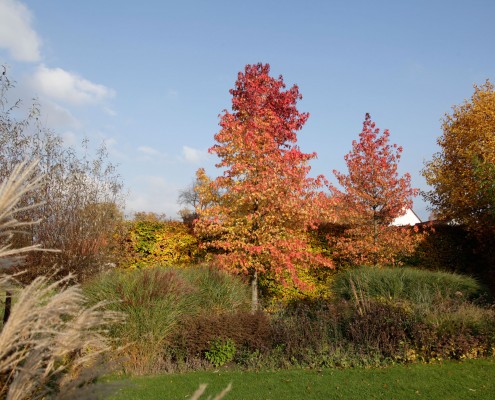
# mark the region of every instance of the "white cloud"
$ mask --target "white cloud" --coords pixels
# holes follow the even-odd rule
[[[0,48],[6,48],[13,58],[18,61],[35,62],[40,60],[40,49],[41,41],[37,34],[31,27],[32,15],[29,9],[23,4],[14,0],[0,0]]]
[[[157,156],[161,155],[161,153],[155,149],[152,148],[147,146],[139,146],[137,150],[142,153],[152,156]]]
[[[77,105],[98,103],[107,98],[113,97],[115,93],[113,90],[103,85],[93,83],[83,78],[76,74],[66,71],[61,68],[49,68],[40,64],[31,80],[32,86],[42,94],[48,97]]]
[[[184,157],[185,161],[190,162],[188,163],[198,164],[208,158],[208,152],[205,150],[201,150],[197,149],[187,146],[183,146],[182,152]]]

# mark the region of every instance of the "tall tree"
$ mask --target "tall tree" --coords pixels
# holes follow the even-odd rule
[[[410,187],[411,176],[407,173],[400,177],[397,169],[403,148],[389,142],[389,130],[380,131],[371,120],[370,114],[366,114],[362,131],[359,135],[359,141],[353,141],[351,151],[344,157],[349,171],[347,175],[334,170],[334,173],[344,192],[332,186],[330,188],[334,197],[334,206],[340,217],[340,222],[345,225],[344,234],[330,240],[334,241],[337,257],[354,264],[395,264],[398,254],[412,250],[412,236],[409,230],[390,225],[392,221],[412,207],[412,199],[419,191]]]
[[[303,153],[297,145],[297,132],[302,128],[310,114],[298,112],[296,104],[301,97],[296,84],[286,91],[282,76],[276,79],[269,75],[270,68],[268,64],[246,65],[244,72],[239,73],[234,89],[230,90],[232,97],[232,112],[225,110],[221,116],[220,130],[214,137],[217,143],[208,150],[221,158],[216,167],[223,169],[223,174],[212,181],[208,179],[203,170],[198,171],[200,203],[208,206],[196,208],[200,216],[195,226],[196,232],[208,238],[207,245],[218,253],[216,258],[220,267],[249,275],[252,287],[253,311],[258,306],[258,278],[260,274],[268,274],[279,281],[292,282],[300,287],[304,286],[297,273],[298,268],[308,268],[316,266],[330,266],[330,262],[320,255],[312,253],[309,248],[307,231],[317,223],[319,211],[318,202],[324,198],[317,190],[323,186],[324,180],[322,176],[312,179],[307,176],[310,169],[308,162],[316,157],[315,153]]]
[[[434,188],[423,195],[430,202],[435,213],[441,218],[448,220],[454,220],[465,225],[468,229],[480,236],[492,236],[495,232],[495,198],[494,194],[495,170],[495,93],[493,84],[487,81],[482,86],[474,86],[474,92],[470,100],[453,107],[451,114],[446,114],[443,121],[443,135],[436,141],[440,147],[440,151],[434,155],[432,160],[426,164],[423,172],[428,184]]]

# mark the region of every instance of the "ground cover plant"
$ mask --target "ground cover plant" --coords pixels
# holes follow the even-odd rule
[[[236,371],[199,372],[131,378],[112,400],[134,400],[141,399],[186,398],[201,383],[208,382],[207,395],[214,395],[232,382],[232,390],[224,399],[254,400],[263,399],[319,399],[344,399],[348,400],[375,399],[416,399],[420,398],[431,399],[462,400],[469,399],[486,400],[495,398],[495,384],[492,378],[495,371],[495,362],[491,360],[472,360],[464,363],[452,362],[424,365],[395,366],[384,368],[360,369],[332,369],[260,371],[253,372]]]

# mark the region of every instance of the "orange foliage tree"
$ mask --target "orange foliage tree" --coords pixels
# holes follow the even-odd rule
[[[246,65],[245,71],[239,73],[234,89],[230,90],[232,97],[232,112],[225,110],[221,116],[220,130],[214,137],[217,143],[208,150],[221,158],[216,167],[223,169],[223,174],[215,179],[209,180],[202,169],[198,171],[200,205],[197,209],[199,217],[194,230],[203,238],[207,238],[205,245],[216,253],[216,259],[220,267],[249,276],[252,287],[253,310],[258,307],[258,278],[260,274],[268,274],[274,279],[304,287],[304,282],[299,278],[298,269],[331,265],[328,260],[310,249],[308,232],[317,222],[320,210],[318,203],[324,196],[317,190],[325,184],[322,176],[312,179],[307,176],[310,169],[308,162],[316,157],[316,153],[304,154],[296,144],[297,140],[296,132],[302,128],[310,114],[298,112],[296,104],[301,97],[296,84],[286,91],[282,76],[276,79],[269,75],[270,68],[268,64]]]
[[[443,134],[437,142],[440,147],[440,152],[436,153],[431,161],[427,163],[423,172],[428,184],[434,188],[425,194],[426,199],[430,202],[434,211],[440,219],[453,220],[464,225],[472,232],[484,240],[489,237],[493,237],[495,232],[495,92],[493,84],[488,81],[484,85],[474,87],[474,92],[470,100],[453,107],[452,114],[446,114],[442,124]]]
[[[398,255],[405,255],[413,251],[415,238],[410,229],[390,225],[395,218],[405,213],[406,209],[412,207],[412,198],[417,195],[418,190],[411,188],[409,173],[399,177],[397,168],[403,149],[395,144],[389,144],[389,131],[385,130],[381,133],[372,121],[370,115],[366,114],[362,131],[359,135],[359,141],[353,141],[351,151],[344,157],[349,171],[347,175],[334,170],[334,173],[344,192],[331,185],[335,210],[343,228],[340,235],[328,238],[334,247],[335,258],[342,262],[359,265],[396,264]]]

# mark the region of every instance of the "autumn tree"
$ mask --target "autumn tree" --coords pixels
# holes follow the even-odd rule
[[[200,217],[195,226],[196,233],[208,239],[206,245],[217,253],[216,259],[220,267],[249,276],[252,288],[253,310],[258,306],[258,277],[262,274],[271,276],[277,280],[303,287],[304,283],[298,277],[298,269],[330,265],[329,261],[309,250],[307,231],[317,223],[319,209],[318,202],[322,195],[316,191],[323,186],[324,177],[313,179],[307,176],[310,169],[308,162],[316,157],[316,153],[304,154],[296,144],[297,140],[296,132],[302,128],[308,117],[308,113],[300,113],[295,106],[301,97],[296,84],[287,90],[281,75],[277,80],[269,75],[270,68],[268,64],[246,65],[244,72],[239,73],[234,89],[230,90],[232,97],[232,112],[225,110],[221,116],[220,130],[214,137],[217,143],[208,150],[221,159],[217,166],[224,174],[210,181],[203,170],[198,171],[200,202],[209,206],[196,208]]]
[[[366,114],[362,131],[359,135],[359,141],[353,141],[351,151],[344,157],[349,171],[347,175],[334,170],[335,175],[343,191],[331,185],[335,210],[343,227],[341,234],[329,238],[335,247],[335,255],[340,261],[363,265],[394,264],[397,260],[397,254],[411,252],[413,239],[410,230],[390,225],[395,218],[405,213],[407,208],[412,208],[412,198],[417,195],[417,190],[410,187],[411,176],[407,173],[400,177],[397,169],[403,148],[389,142],[389,130],[381,132],[372,121],[370,115]]]
[[[441,219],[452,220],[464,225],[472,232],[481,237],[493,236],[495,230],[495,93],[493,84],[488,81],[483,85],[474,87],[474,92],[470,100],[452,108],[452,113],[445,115],[442,126],[443,134],[437,141],[440,149],[426,165],[423,172],[427,182],[433,189],[425,194],[425,198],[430,202],[432,209]]]

